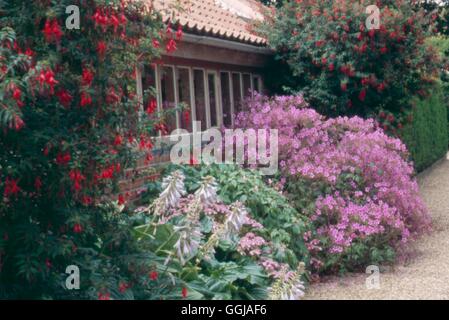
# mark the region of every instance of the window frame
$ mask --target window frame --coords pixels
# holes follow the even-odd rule
[[[218,75],[219,71],[217,70],[206,70],[207,94],[207,109],[209,110],[208,129],[212,127],[211,120],[211,106],[210,102],[209,79],[209,75],[213,75],[214,79],[215,101],[215,105],[216,119],[217,125],[212,128],[221,128],[223,122],[223,118],[221,104],[221,81]]]
[[[188,70],[189,76],[190,104],[191,111],[192,131],[194,128],[194,123],[196,120],[196,100],[194,84],[194,71],[199,70],[203,72],[203,81],[205,100],[206,122],[206,129],[211,129],[211,111],[208,77],[211,73],[214,77],[215,93],[216,106],[217,124],[218,129],[223,125],[223,115],[221,73],[227,73],[229,81],[229,87],[230,103],[232,118],[231,122],[233,127],[235,124],[235,106],[234,95],[233,74],[238,74],[240,85],[240,103],[245,99],[243,75],[249,75],[250,81],[250,87],[253,92],[254,88],[254,81],[256,77],[261,94],[263,91],[263,81],[260,73],[237,71],[225,68],[223,69],[212,69],[201,67],[189,66],[181,64],[156,64],[154,69],[155,73],[155,88],[157,95],[156,99],[157,103],[157,112],[163,112],[161,68],[167,67],[171,68],[173,75],[174,100],[175,106],[179,106],[179,93],[177,80],[178,78],[178,69]],[[142,75],[145,69],[142,66],[136,69],[137,92],[141,106],[140,110],[143,114],[143,98]],[[176,113],[176,129],[180,129],[180,118],[181,114],[178,110]],[[170,134],[163,136],[158,132],[158,138],[169,138]]]

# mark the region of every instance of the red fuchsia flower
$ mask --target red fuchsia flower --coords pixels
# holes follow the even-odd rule
[[[327,64],[327,58],[326,57],[322,57],[321,62],[324,66],[325,65]]]
[[[320,16],[321,14],[321,10],[317,9],[315,9],[312,11],[312,15],[315,16]]]
[[[92,18],[94,20],[95,26],[100,26],[103,30],[104,31],[106,30],[108,23],[108,17],[104,14],[103,10],[97,8]]]
[[[81,107],[85,107],[92,104],[92,99],[90,95],[88,93],[82,92],[81,95],[80,105]]]
[[[332,32],[331,35],[332,41],[333,39],[336,43],[339,39],[339,36],[337,32]]]
[[[324,45],[325,41],[323,40],[319,40],[315,42],[315,46],[318,47],[320,47]]]
[[[166,28],[166,37],[169,38],[172,36],[172,32],[171,23],[169,22]]]
[[[15,88],[13,90],[12,96],[14,100],[19,101],[17,100],[21,100],[21,97],[22,93],[20,89],[16,85]]]
[[[75,234],[79,234],[83,232],[83,228],[81,224],[80,223],[76,223],[73,227],[73,231]]]
[[[350,66],[344,65],[340,67],[340,72],[344,74],[345,75],[349,75],[350,73],[350,68],[351,70]]]
[[[117,134],[114,140],[114,145],[117,146],[122,144],[123,140],[122,136],[118,134],[118,136]]]
[[[387,120],[391,123],[395,121],[395,118],[393,114],[389,114],[387,118]]]
[[[62,153],[58,153],[56,159],[56,163],[59,165],[65,165],[69,163],[71,159],[71,157],[70,153],[67,152],[63,154]]]
[[[368,78],[362,78],[361,81],[362,86],[365,86],[369,84],[370,83],[370,79]]]
[[[146,154],[145,161],[145,165],[147,165],[153,161],[153,156],[151,152],[149,152]]]
[[[358,97],[360,101],[364,101],[366,97],[366,89],[362,89],[359,94],[359,97]]]
[[[98,295],[98,300],[110,300],[110,293],[103,293],[99,292]]]
[[[43,185],[40,177],[36,177],[35,179],[34,186],[37,192],[39,192],[41,190],[42,186]]]
[[[334,63],[330,63],[328,67],[328,70],[331,72],[335,70],[335,66]]]
[[[0,74],[2,75],[6,74],[6,73],[8,69],[6,65],[4,65],[0,67],[0,72],[1,70]]]
[[[156,99],[152,99],[148,102],[147,106],[146,111],[148,115],[150,115],[154,113],[154,112],[157,108],[157,103]]]
[[[156,281],[158,278],[158,272],[156,271],[152,271],[151,273],[150,271],[149,277],[152,281]]]
[[[115,14],[111,14],[111,16],[109,18],[110,25],[112,25],[114,29],[114,32],[117,32],[119,25],[120,27],[120,22],[118,18]]]
[[[172,53],[177,50],[176,43],[174,39],[170,39],[167,44],[166,47],[166,51],[168,54]]]
[[[158,40],[154,39],[153,38],[152,43],[154,48],[159,48],[160,46],[160,42]]]
[[[125,24],[126,26],[128,20],[127,19],[126,17],[122,12],[119,16],[120,23],[124,26],[122,27],[125,28]]]
[[[34,51],[29,48],[27,48],[25,52],[25,56],[26,55],[31,58],[32,57],[34,56]]]
[[[115,168],[115,167],[116,166],[112,165],[102,171],[100,175],[100,178],[105,179],[113,179]]]
[[[54,41],[58,42],[60,41],[63,34],[60,27],[58,22],[55,18],[51,20],[46,20],[45,25],[43,31],[46,41],[50,43]]]
[[[369,30],[368,34],[370,38],[373,38],[375,36],[376,30],[377,29],[373,29]]]
[[[92,197],[85,195],[83,195],[81,199],[81,203],[86,206],[92,205],[93,201]]]
[[[141,134],[139,143],[139,147],[141,150],[144,149],[150,150],[154,147],[153,146],[151,139],[148,139],[144,136],[146,135],[142,135]]]
[[[14,95],[13,97],[16,101],[17,106],[20,108],[21,108],[26,104],[20,99],[20,95],[22,94],[22,92],[20,92],[20,88],[19,90],[20,94],[19,94],[19,98],[18,99],[14,98]]]
[[[188,294],[188,291],[186,287],[184,287],[183,286],[182,291],[181,293],[183,298],[186,298]]]
[[[85,176],[81,174],[81,172],[77,169],[73,169],[69,172],[69,176],[71,180],[73,183],[73,187],[75,191],[80,191],[81,189],[81,182],[85,180]]]
[[[363,43],[361,47],[359,49],[359,53],[363,53],[366,52],[367,48],[367,43]]]
[[[14,118],[14,127],[15,131],[20,131],[25,125],[24,121],[17,115],[15,115]]]
[[[48,270],[49,269],[52,267],[52,264],[50,260],[48,259],[50,258],[46,258],[45,264]]]
[[[9,198],[12,196],[13,196],[17,197],[18,193],[22,190],[21,189],[18,185],[18,179],[15,180],[10,178],[11,177],[7,177],[5,182],[4,197]]]
[[[377,90],[379,93],[383,91],[384,89],[385,91],[385,85],[383,82],[381,83],[377,86]]]
[[[90,86],[93,80],[94,76],[91,70],[84,68],[82,72],[82,85],[85,86]]]
[[[120,97],[116,92],[114,88],[109,88],[109,89],[106,96],[106,102],[109,104],[114,104],[119,102],[120,101]]]
[[[42,151],[44,156],[48,156],[50,149],[48,146],[46,146],[42,149],[44,150]]]
[[[123,294],[123,293],[127,292],[126,291],[129,287],[129,285],[125,282],[121,282],[119,285],[119,292]]]
[[[107,48],[106,43],[103,41],[99,41],[96,48],[97,52],[97,53],[101,59],[103,59],[105,55]]]
[[[176,39],[179,41],[181,41],[183,36],[183,33],[182,28],[183,27],[179,26],[176,33]]]
[[[38,80],[40,84],[41,89],[42,89],[44,84],[46,84],[50,87],[50,91],[52,95],[54,92],[54,86],[59,83],[55,78],[54,76],[54,72],[50,69],[46,69],[48,70],[42,70],[39,75]]]
[[[340,86],[341,90],[345,92],[346,90],[347,92],[347,82],[341,82]]]
[[[70,94],[67,90],[63,89],[60,90],[56,92],[56,94],[61,105],[62,105],[66,108],[68,108],[69,107],[73,97]]]
[[[364,37],[363,33],[361,32],[360,32],[357,37],[358,41],[362,41]]]
[[[121,193],[118,197],[118,205],[124,205],[126,202],[125,198]]]
[[[380,51],[381,54],[386,54],[388,51],[387,47],[385,46],[381,48]]]
[[[168,132],[166,125],[164,123],[160,123],[155,125],[155,129],[156,131],[160,131],[162,135],[166,135]]]
[[[183,112],[183,116],[184,120],[185,123],[189,123],[190,121],[190,112],[191,111],[187,110]]]

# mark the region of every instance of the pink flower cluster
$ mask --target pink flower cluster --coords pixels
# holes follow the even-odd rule
[[[262,247],[268,243],[262,237],[258,236],[251,232],[249,232],[246,234],[241,238],[237,249],[239,253],[243,255],[255,256],[259,257],[262,253]]]
[[[328,186],[328,191],[315,199],[315,212],[311,217],[316,236],[308,235],[306,243],[310,251],[326,250],[331,254],[341,254],[357,240],[362,240],[368,237],[383,235],[394,246],[404,243],[412,236],[427,231],[430,227],[430,218],[420,197],[417,183],[413,176],[414,172],[413,165],[407,161],[408,153],[404,144],[398,139],[386,135],[373,119],[365,120],[360,117],[327,119],[308,107],[301,96],[285,96],[270,98],[256,94],[254,98],[247,102],[247,110],[237,115],[236,120],[237,127],[259,129],[279,129],[279,164],[285,179],[301,179],[313,183],[317,182]],[[344,180],[344,190],[340,190],[342,175],[356,176],[361,178]],[[330,245],[322,248],[317,238],[330,240]]]

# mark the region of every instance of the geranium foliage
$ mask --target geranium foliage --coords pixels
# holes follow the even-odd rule
[[[329,115],[356,114],[364,116],[376,116],[389,129],[393,130],[407,122],[410,108],[409,97],[416,94],[424,96],[430,84],[436,79],[438,71],[438,60],[433,49],[425,44],[425,38],[434,31],[432,20],[438,17],[419,10],[409,1],[361,1],[347,0],[331,1],[300,0],[284,2],[282,7],[267,14],[267,23],[262,26],[262,32],[268,39],[272,47],[277,50],[277,58],[288,63],[296,78],[293,90],[303,91],[306,99],[317,109]],[[373,4],[377,5],[380,10],[379,29],[367,28],[368,15],[365,8]]]
[[[109,205],[111,199],[120,206],[127,202],[126,195],[118,195],[117,183],[124,171],[134,163],[137,154],[150,160],[152,146],[150,135],[155,126],[159,124],[157,115],[145,115],[136,90],[135,70],[141,63],[151,61],[164,50],[173,51],[176,46],[175,34],[167,30],[159,16],[146,3],[113,0],[35,1],[10,0],[2,3],[0,11],[0,189],[2,200],[0,206],[0,282],[5,295],[31,297],[56,294],[62,289],[66,265],[76,264],[82,268],[83,292],[73,293],[66,290],[58,296],[88,293],[90,297],[110,298],[127,290],[119,290],[122,273],[116,272],[119,267],[125,273],[129,263],[122,255],[132,255],[136,248],[128,241],[127,230],[119,220],[118,211]],[[80,29],[66,27],[67,14],[66,8],[75,4],[80,9]],[[141,260],[137,259],[130,270],[140,270],[144,275],[146,268],[136,268]],[[143,289],[134,294],[147,294]]]

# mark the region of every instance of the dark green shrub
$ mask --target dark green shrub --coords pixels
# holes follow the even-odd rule
[[[150,136],[154,127],[155,118],[146,117],[139,121],[136,81],[133,75],[139,61],[149,61],[159,56],[166,41],[171,42],[164,34],[166,27],[158,15],[149,15],[145,3],[136,1],[121,2],[117,0],[80,0],[40,1],[7,0],[0,3],[0,299],[167,299],[169,291],[181,296],[181,285],[177,286],[173,280],[161,275],[158,282],[151,282],[148,274],[160,263],[154,255],[133,240],[127,215],[104,196],[118,190],[118,184],[125,169],[135,163],[136,153],[133,144],[139,144],[144,154],[151,155]],[[71,4],[80,7],[80,30],[65,28],[66,10]],[[66,290],[66,267],[78,266],[81,278],[79,290]],[[113,199],[123,204],[127,199],[123,195]]]
[[[410,106],[407,97],[412,94],[426,95],[428,86],[438,77],[439,62],[435,51],[426,44],[425,40],[431,33],[432,17],[423,10],[418,10],[408,1],[377,1],[381,16],[380,29],[367,30],[366,23],[367,15],[365,10],[373,1],[356,1],[352,0],[334,1],[329,0],[317,1],[285,1],[280,8],[267,12],[266,21],[259,29],[276,52],[276,58],[290,66],[294,76],[285,86],[290,86],[292,91],[303,93],[306,100],[321,113],[328,115],[359,115],[365,117],[378,117],[383,126],[393,133],[406,122]],[[390,112],[389,119],[380,117],[380,112]]]
[[[424,99],[414,98],[413,102],[415,106],[413,112],[413,119],[411,123],[404,128],[401,134],[403,140],[406,144],[413,160],[417,171],[421,171],[428,167],[447,153],[448,137],[447,106],[444,99],[444,93],[442,87],[438,86],[433,91],[430,97]]]

